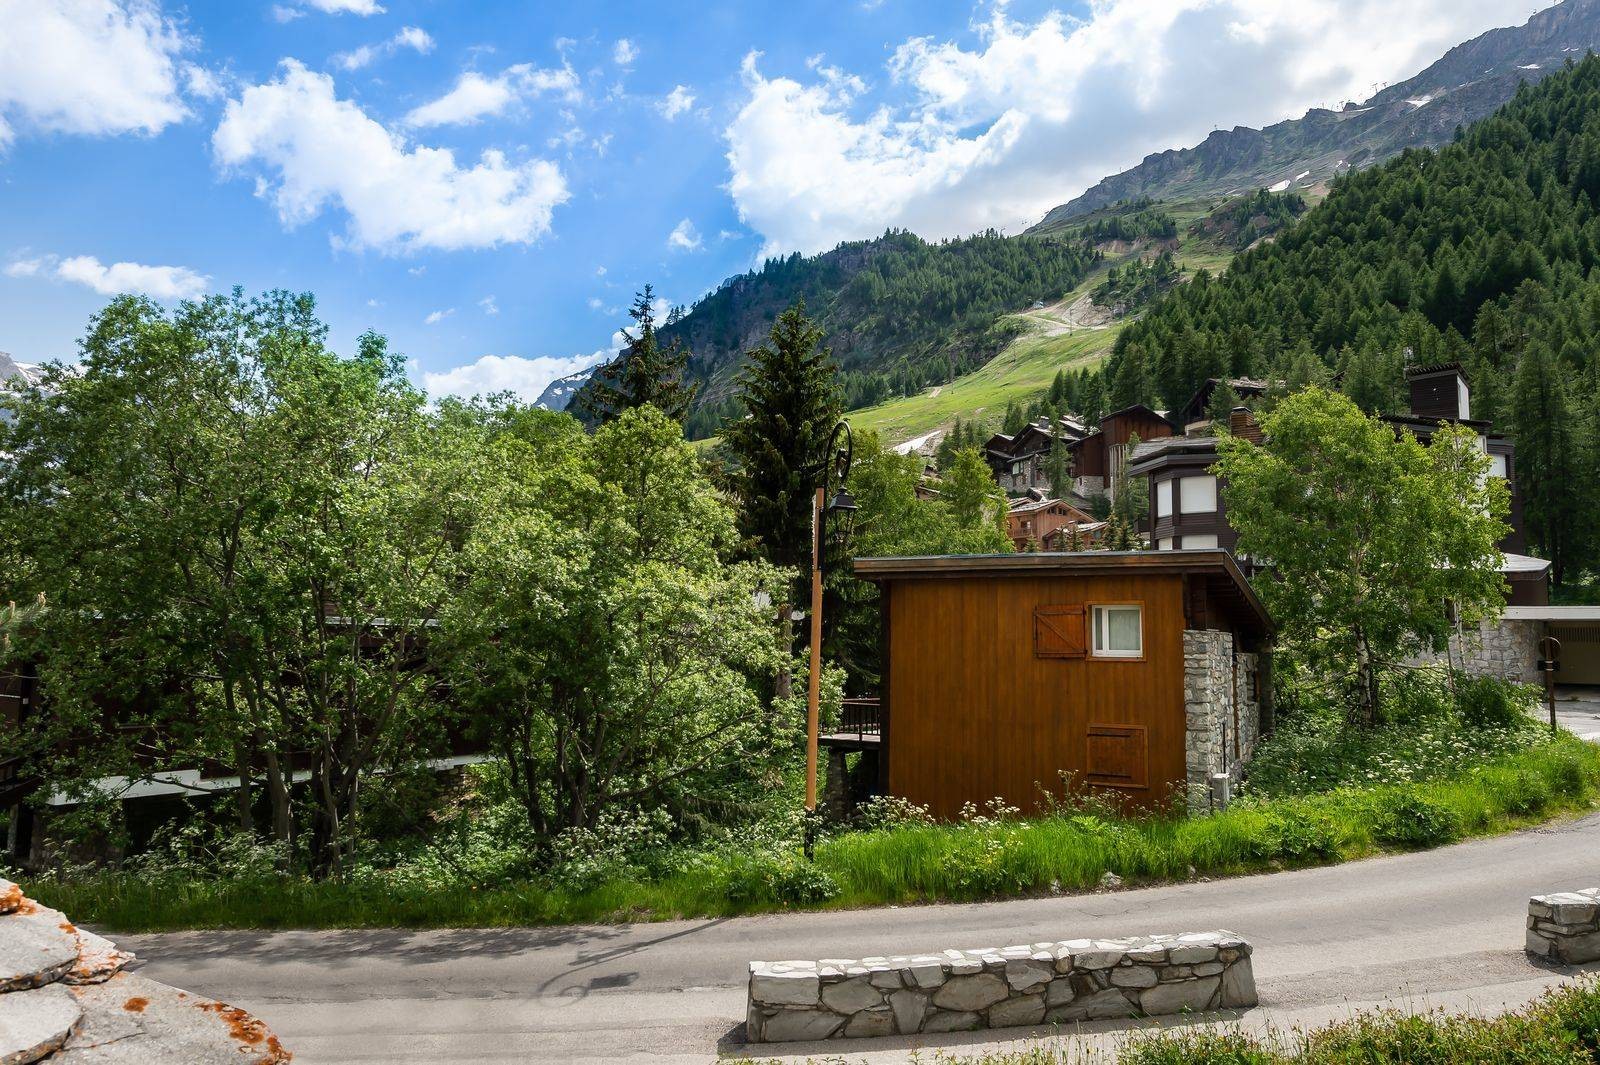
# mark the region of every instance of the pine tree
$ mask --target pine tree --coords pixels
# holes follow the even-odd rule
[[[1058,498],[1064,497],[1068,493],[1071,480],[1071,461],[1070,454],[1059,432],[1058,422],[1052,417],[1051,425],[1053,433],[1052,443],[1046,457],[1045,470],[1052,494]]]
[[[1121,354],[1116,366],[1110,388],[1109,405],[1112,411],[1121,410],[1134,405],[1147,403],[1153,391],[1150,375],[1147,368],[1145,351],[1140,345],[1129,345]]]
[[[636,332],[622,330],[625,346],[618,358],[596,373],[576,399],[581,412],[594,421],[609,422],[627,410],[650,404],[680,423],[685,419],[697,389],[682,382],[690,353],[676,340],[664,348],[660,343],[655,320],[653,287],[646,283],[628,311],[636,325]]]
[[[1579,537],[1579,464],[1576,458],[1574,425],[1558,360],[1543,341],[1530,344],[1517,368],[1511,400],[1512,416],[1516,426],[1516,474],[1522,483],[1526,519],[1530,538],[1541,554],[1552,562],[1552,582],[1561,585]]]
[[[739,397],[745,416],[728,422],[723,436],[739,467],[735,478],[740,504],[740,524],[743,535],[756,539],[771,562],[795,573],[796,581],[810,563],[812,495],[821,481],[829,437],[841,413],[836,374],[830,352],[821,346],[823,331],[806,317],[802,301],[781,314],[770,329],[768,342],[747,353],[747,364],[738,379]]]
[[[1220,380],[1213,390],[1206,407],[1206,416],[1211,422],[1213,435],[1230,432],[1232,410],[1239,405],[1239,397],[1229,380]]]
[[[1014,436],[1025,428],[1027,424],[1026,414],[1020,405],[1012,401],[1007,404],[1004,416],[1002,431],[1005,435]]]

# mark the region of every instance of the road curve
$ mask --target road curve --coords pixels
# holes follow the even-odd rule
[[[1580,819],[1426,852],[1293,872],[1090,895],[1002,902],[625,925],[502,930],[183,933],[119,937],[148,961],[143,974],[239,1005],[269,1022],[302,1065],[341,1062],[587,1062],[633,1060],[701,1062],[739,1051],[744,976],[748,960],[882,955],[1063,939],[1230,928],[1253,942],[1262,1007],[1242,1017],[1250,1026],[1314,1024],[1358,1006],[1379,1002],[1482,1010],[1521,1002],[1566,975],[1530,964],[1520,950],[1528,895],[1600,884],[1600,813]],[[850,1059],[904,1060],[911,1040],[851,1041]],[[995,1048],[995,1032],[922,1038],[916,1045],[959,1051]],[[841,1053],[835,1043],[775,1047],[793,1057]],[[1106,1043],[1123,1025],[1100,1021],[1079,1038]]]

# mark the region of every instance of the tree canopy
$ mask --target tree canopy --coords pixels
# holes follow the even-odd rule
[[[1237,551],[1264,567],[1254,583],[1278,626],[1280,646],[1314,673],[1346,689],[1353,723],[1370,726],[1375,720],[1380,673],[1423,651],[1439,649],[1451,628],[1451,610],[1464,625],[1497,616],[1505,601],[1497,542],[1504,535],[1508,496],[1504,480],[1488,476],[1489,462],[1471,429],[1441,428],[1427,445],[1362,412],[1345,396],[1311,387],[1286,398],[1264,419],[1264,444],[1229,436],[1219,440],[1223,503],[1238,535]]]

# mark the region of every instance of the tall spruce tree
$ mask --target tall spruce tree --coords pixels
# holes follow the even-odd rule
[[[798,583],[809,564],[811,545],[811,504],[823,470],[829,436],[841,413],[835,367],[829,351],[820,345],[825,332],[806,317],[803,300],[782,313],[770,329],[767,343],[748,352],[747,363],[739,378],[739,398],[746,416],[729,422],[723,436],[739,467],[735,477],[740,503],[740,523],[743,534],[757,540],[770,561],[794,574]]]
[[[1516,475],[1523,487],[1524,511],[1532,544],[1551,561],[1553,582],[1561,585],[1580,536],[1581,501],[1576,433],[1559,361],[1546,344],[1537,340],[1529,345],[1516,370],[1511,399],[1512,415],[1516,428]]]
[[[653,287],[647,283],[629,308],[629,316],[636,322],[635,331],[622,330],[625,346],[618,358],[597,372],[577,398],[578,411],[596,422],[609,422],[628,410],[650,404],[680,423],[684,421],[697,389],[682,382],[690,353],[677,339],[663,348],[656,327]]]

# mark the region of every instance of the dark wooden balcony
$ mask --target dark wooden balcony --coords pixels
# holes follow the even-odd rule
[[[822,746],[855,750],[878,749],[882,742],[882,714],[880,698],[872,697],[860,698],[846,698],[842,702],[839,720],[833,730],[820,736],[819,741]]]

